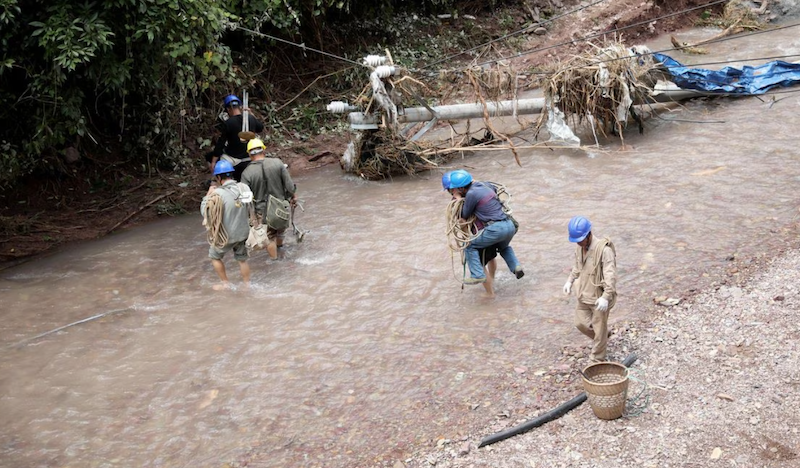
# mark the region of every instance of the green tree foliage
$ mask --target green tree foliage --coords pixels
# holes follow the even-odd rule
[[[164,165],[177,164],[183,151],[178,137],[181,126],[186,124],[187,112],[201,93],[218,80],[226,81],[233,77],[229,50],[219,42],[228,14],[215,0],[106,0],[95,2],[64,0],[34,1],[0,0],[0,122],[0,187],[9,185],[38,166],[58,163],[57,153],[72,145],[88,152],[98,151],[101,137],[114,136],[133,155]]]
[[[0,0],[0,183],[0,190],[7,188],[37,168],[60,168],[60,156],[71,146],[88,155],[108,150],[109,141],[119,145],[128,157],[147,165],[177,169],[189,161],[182,138],[187,126],[198,123],[200,107],[217,105],[220,95],[256,83],[246,69],[233,66],[232,47],[239,62],[255,59],[248,66],[263,70],[275,51],[265,39],[233,32],[236,25],[288,38],[300,44],[306,38],[323,50],[341,22],[368,19],[375,23],[400,8],[420,11],[447,8],[453,0],[422,0],[412,5],[405,0],[149,0]],[[283,53],[284,64],[306,57],[299,48],[293,56]]]

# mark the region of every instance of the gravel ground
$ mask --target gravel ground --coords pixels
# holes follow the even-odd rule
[[[793,248],[770,261],[728,269],[741,279],[721,285],[712,282],[710,288],[674,305],[654,305],[640,320],[614,325],[617,332],[610,342],[611,357],[620,360],[628,350],[635,350],[639,359],[632,367],[641,382],[631,381],[625,417],[610,421],[599,420],[587,402],[559,419],[528,432],[479,449],[480,438],[525,421],[498,421],[479,434],[456,440],[438,440],[433,451],[396,463],[393,468],[430,467],[701,467],[725,466],[742,467],[800,467],[800,353],[797,346],[800,339],[800,250]],[[556,401],[566,401],[582,390],[576,369],[583,367],[588,346],[581,349],[564,348],[560,361],[541,377],[556,386],[573,381],[551,397]]]

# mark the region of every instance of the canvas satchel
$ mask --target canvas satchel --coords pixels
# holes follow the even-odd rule
[[[290,224],[290,209],[291,211],[290,201],[279,199],[270,194],[268,198],[267,207],[265,217],[267,225],[271,228],[279,231],[288,228]]]

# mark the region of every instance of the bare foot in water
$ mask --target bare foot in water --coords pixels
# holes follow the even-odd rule
[[[248,282],[246,282],[242,284],[241,289],[243,291],[249,291],[250,289],[250,283]]]
[[[230,289],[230,284],[227,282],[221,282],[223,283],[212,285],[212,289],[216,291],[221,291]]]

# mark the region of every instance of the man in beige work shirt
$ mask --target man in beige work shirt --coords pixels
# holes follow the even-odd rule
[[[609,333],[607,324],[610,310],[616,303],[616,263],[614,247],[609,238],[596,238],[591,231],[592,224],[586,217],[576,216],[571,219],[568,226],[569,240],[577,244],[574,264],[569,277],[563,288],[563,292],[568,296],[573,288],[573,282],[577,281],[575,289],[577,300],[577,306],[575,316],[575,324],[579,331],[593,340],[593,346],[589,361],[598,362],[606,360],[606,350]]]

